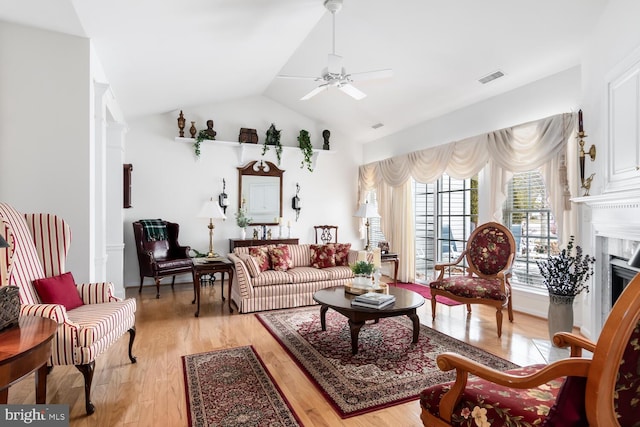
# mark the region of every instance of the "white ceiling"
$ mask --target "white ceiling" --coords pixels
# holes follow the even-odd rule
[[[317,76],[327,64],[327,54],[331,52],[332,15],[323,8],[323,0],[185,0],[179,1],[133,0],[0,0],[0,19],[91,38],[118,101],[127,118],[251,96],[264,95],[360,142],[367,142],[577,65],[590,33],[608,0],[539,0],[533,1],[479,0],[344,0],[344,6],[336,16],[336,53],[344,57],[344,66],[350,73],[388,68],[394,71],[393,78],[354,83],[369,96],[359,102],[333,88],[305,101],[298,99],[315,87],[316,82],[278,79],[277,74]],[[478,79],[497,70],[503,71],[506,76],[486,85],[479,84]],[[379,130],[370,127],[377,123],[385,124]]]

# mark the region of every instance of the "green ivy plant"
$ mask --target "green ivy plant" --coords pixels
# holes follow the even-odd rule
[[[351,264],[351,269],[354,274],[357,275],[371,275],[374,271],[374,264],[366,261],[359,261],[352,265]]]
[[[197,158],[199,158],[201,153],[200,149],[201,143],[202,141],[207,140],[214,140],[214,137],[210,136],[206,131],[207,130],[200,130],[195,139],[194,146],[194,151]]]
[[[307,165],[307,169],[311,172],[313,172],[312,163],[313,149],[312,145],[310,141],[309,132],[303,129],[301,130],[297,139],[299,143],[299,146],[303,154],[303,159],[301,163],[301,168],[304,168],[305,164]]]
[[[277,130],[273,122],[266,133],[266,138],[263,144],[262,156],[264,156],[269,149],[269,146],[275,146],[276,148],[277,164],[280,165],[281,160],[282,146],[280,142],[280,138],[281,130]]]

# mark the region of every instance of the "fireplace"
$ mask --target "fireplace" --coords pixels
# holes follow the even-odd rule
[[[640,244],[640,191],[612,193],[596,196],[581,197],[572,200],[582,204],[582,235],[590,235],[591,237],[581,239],[585,244],[585,252],[593,254],[596,260],[590,294],[585,297],[584,302],[580,307],[582,316],[581,332],[587,337],[596,341],[612,307],[625,285],[639,270],[627,266],[627,260],[632,257],[636,249]],[[587,240],[591,242],[591,248],[586,247]]]

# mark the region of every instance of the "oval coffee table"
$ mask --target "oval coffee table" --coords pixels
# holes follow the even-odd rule
[[[345,292],[344,286],[337,286],[319,290],[313,294],[313,299],[321,305],[321,329],[326,332],[326,312],[330,308],[348,318],[348,323],[350,328],[352,348],[352,354],[358,354],[358,336],[361,328],[368,319],[377,321],[381,318],[405,315],[411,319],[413,324],[413,343],[418,343],[420,324],[416,309],[424,304],[425,300],[422,296],[415,292],[395,287],[389,287],[388,293],[396,297],[396,301],[392,304],[380,309],[372,309],[356,306],[351,306],[351,301],[357,296]]]

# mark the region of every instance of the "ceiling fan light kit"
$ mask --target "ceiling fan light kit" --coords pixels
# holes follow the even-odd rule
[[[392,69],[387,69],[348,74],[342,64],[342,56],[335,54],[335,14],[341,10],[343,4],[343,0],[324,0],[324,7],[331,12],[333,24],[332,41],[332,53],[328,54],[327,66],[319,77],[280,75],[276,77],[281,78],[308,80],[313,80],[321,84],[299,99],[303,101],[309,99],[330,87],[335,87],[356,100],[360,100],[368,96],[350,83],[356,81],[387,78],[392,76]]]

